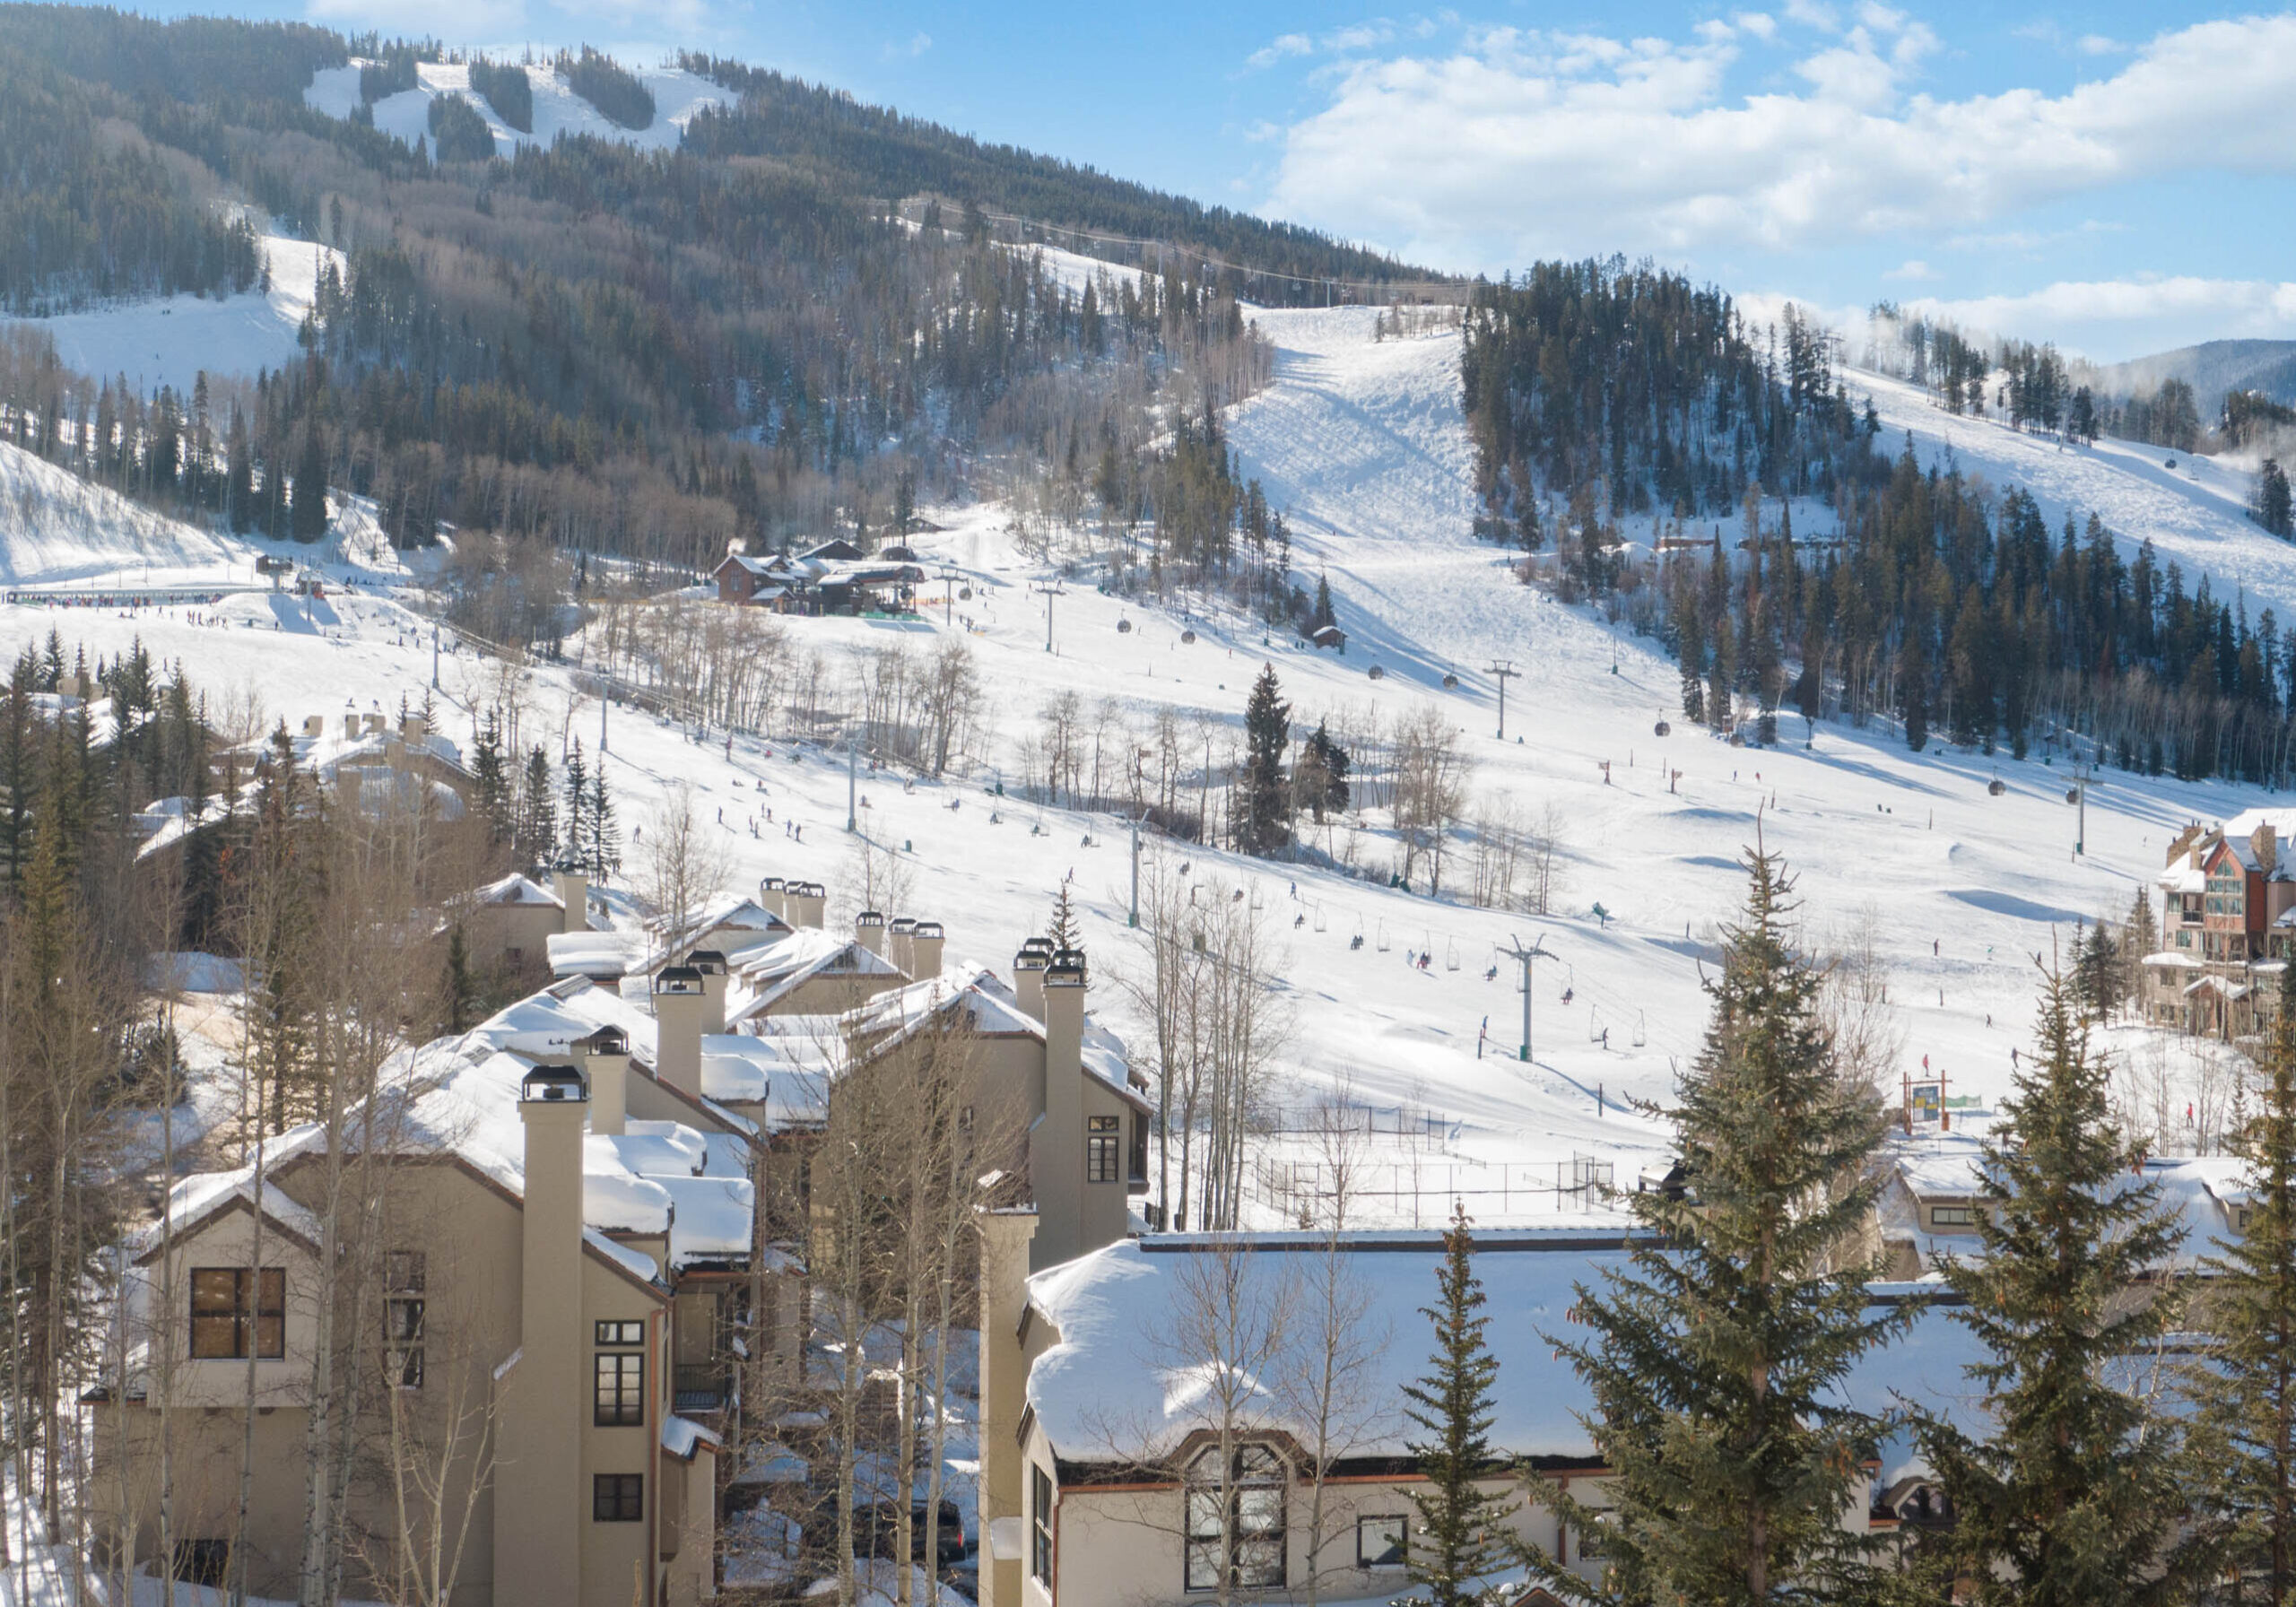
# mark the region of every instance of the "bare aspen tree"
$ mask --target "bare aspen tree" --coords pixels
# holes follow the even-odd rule
[[[1350,1553],[1337,1565],[1326,1561],[1326,1548],[1352,1530],[1352,1508],[1339,1498],[1332,1481],[1335,1465],[1369,1442],[1393,1412],[1392,1405],[1357,1387],[1393,1338],[1370,1288],[1353,1272],[1344,1247],[1344,1198],[1352,1176],[1354,1127],[1340,1119],[1327,1119],[1318,1131],[1330,1175],[1335,1179],[1334,1208],[1318,1229],[1316,1247],[1295,1257],[1292,1333],[1277,1376],[1276,1390],[1292,1420],[1309,1488],[1304,1592],[1310,1607],[1316,1607],[1326,1575],[1353,1564]]]
[[[1426,704],[1405,719],[1396,742],[1396,776],[1392,809],[1403,862],[1400,873],[1407,882],[1425,865],[1430,892],[1439,892],[1447,855],[1465,807],[1471,762],[1459,743],[1457,730],[1439,706]]]
[[[674,953],[685,946],[704,908],[722,891],[731,873],[727,847],[697,816],[691,784],[681,782],[669,792],[649,821],[641,849],[642,890],[655,910],[665,947]]]
[[[1524,838],[1525,862],[1527,873],[1527,906],[1531,913],[1545,916],[1556,913],[1566,884],[1565,856],[1566,818],[1560,807],[1551,800],[1543,805],[1536,821]]]

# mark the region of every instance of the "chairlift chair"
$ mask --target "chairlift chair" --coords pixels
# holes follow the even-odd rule
[[[1632,1034],[1632,1045],[1639,1048],[1647,1045],[1647,1020],[1645,1012],[1638,1009],[1636,1021]]]
[[[1447,970],[1456,972],[1461,969],[1459,951],[1456,942],[1447,939],[1447,954],[1446,958]]]
[[[1378,924],[1377,930],[1376,945],[1377,951],[1384,953],[1390,951],[1390,942],[1383,918]]]
[[[1590,1004],[1588,1015],[1588,1041],[1598,1041],[1604,1033],[1599,1006]]]
[[[1313,918],[1313,928],[1318,934],[1326,930],[1326,917],[1322,905],[1318,903],[1314,907]]]

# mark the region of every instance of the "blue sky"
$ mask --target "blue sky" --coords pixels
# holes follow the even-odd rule
[[[1310,223],[1441,268],[1493,273],[1552,255],[1644,254],[1756,299],[1795,297],[1840,318],[1884,296],[2110,360],[2218,336],[2296,334],[2296,14],[2109,4],[2068,7],[1800,0],[1751,5],[1487,4],[1421,12],[1357,10],[1268,0],[1155,7],[1122,4],[921,4],[907,0],[757,0],[718,5],[690,0],[267,1],[227,9],[504,47],[592,41],[634,60],[691,44],[794,72],[993,140],[1013,142],[1213,202]]]

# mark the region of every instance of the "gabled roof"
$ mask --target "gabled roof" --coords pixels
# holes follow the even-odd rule
[[[472,896],[474,904],[490,907],[521,906],[564,908],[563,900],[553,891],[542,886],[523,874],[512,873],[476,890]]]

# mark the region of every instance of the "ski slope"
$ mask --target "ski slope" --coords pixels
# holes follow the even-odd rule
[[[1457,387],[1457,336],[1375,343],[1368,309],[1260,313],[1280,352],[1274,385],[1231,417],[1231,444],[1295,523],[1298,568],[1326,574],[1351,646],[1344,657],[1270,641],[1242,618],[1170,613],[1102,594],[1077,577],[1054,602],[1049,652],[1041,569],[1013,548],[997,506],[927,509],[944,533],[918,541],[931,569],[952,563],[974,593],[947,626],[935,594],[919,621],[790,620],[788,629],[833,665],[892,645],[926,653],[949,629],[966,633],[995,708],[987,764],[943,783],[861,774],[861,831],[899,850],[915,887],[904,910],[949,925],[949,955],[1005,969],[1021,939],[1043,928],[1057,882],[1073,869],[1093,974],[1091,1008],[1146,1046],[1118,981],[1144,975],[1144,952],[1124,922],[1129,867],[1122,823],[1020,802],[1014,761],[1040,707],[1058,691],[1116,702],[1139,725],[1161,707],[1216,721],[1215,760],[1235,739],[1249,681],[1271,662],[1302,725],[1339,706],[1397,718],[1431,701],[1459,726],[1478,799],[1534,817],[1551,804],[1562,827],[1567,884],[1552,917],[1485,911],[1384,886],[1385,853],[1372,831],[1355,843],[1374,878],[1251,862],[1189,844],[1149,845],[1212,896],[1249,888],[1277,930],[1293,1030],[1270,1102],[1295,1116],[1336,1087],[1377,1113],[1365,1220],[1435,1221],[1462,1193],[1481,1220],[1554,1221],[1570,1203],[1541,1188],[1578,1154],[1611,1161],[1622,1181],[1666,1156],[1666,1134],[1619,1102],[1665,1099],[1705,1026],[1701,975],[1744,893],[1739,856],[1759,837],[1795,871],[1810,941],[1824,947],[1871,913],[1909,1070],[1929,1062],[1959,1094],[1997,1095],[2031,1022],[2036,964],[2086,918],[2125,910],[2179,826],[2260,803],[2253,789],[2105,775],[2090,795],[2087,856],[2075,860],[2065,772],[2042,760],[1907,751],[1892,730],[1818,726],[1808,747],[1737,751],[1676,722],[1664,739],[1653,726],[1676,702],[1676,673],[1649,646],[1518,585],[1469,533],[1470,467]],[[370,583],[322,602],[236,596],[200,614],[0,607],[0,647],[11,651],[54,628],[107,654],[138,638],[218,696],[253,687],[274,717],[419,702],[431,678],[428,625],[378,570]],[[843,759],[781,740],[693,743],[677,727],[617,708],[606,712],[606,769],[628,836],[684,783],[740,885],[769,873],[825,882],[839,921],[856,909]],[[598,743],[600,710],[564,667],[535,667],[529,729]],[[500,680],[490,660],[449,654],[439,676],[442,730],[459,742]],[[1522,1006],[1502,952],[1517,940],[1548,950],[1535,976],[1534,1060],[1516,1061]],[[2082,495],[2161,495],[2136,465],[2085,454]],[[1493,656],[1513,657],[1506,743],[1497,741]],[[1964,462],[2027,448],[1978,433],[1952,442]],[[1272,1162],[1310,1160],[1305,1138],[1268,1138]]]
[[[188,395],[199,373],[253,378],[260,369],[277,369],[298,358],[300,328],[311,308],[321,265],[331,258],[340,270],[344,256],[332,248],[276,234],[260,234],[257,239],[265,266],[266,286],[216,300],[183,293],[39,319],[0,319],[40,330],[49,335],[65,367],[99,381],[125,376],[138,394],[148,396],[164,384]]]
[[[675,149],[692,118],[706,107],[732,104],[737,97],[708,79],[673,66],[633,69],[633,74],[654,95],[657,115],[646,129],[632,131],[609,120],[574,91],[552,65],[526,65],[533,101],[532,133],[510,129],[484,98],[470,91],[468,65],[461,63],[423,63],[417,65],[417,87],[386,97],[373,104],[375,127],[412,145],[418,138],[429,140],[429,108],[434,100],[453,95],[466,99],[492,131],[498,152],[507,157],[526,143],[547,146],[561,135],[586,135],[648,149]],[[319,70],[305,91],[305,104],[336,119],[349,117],[360,103],[360,63],[355,60],[346,67]]]

